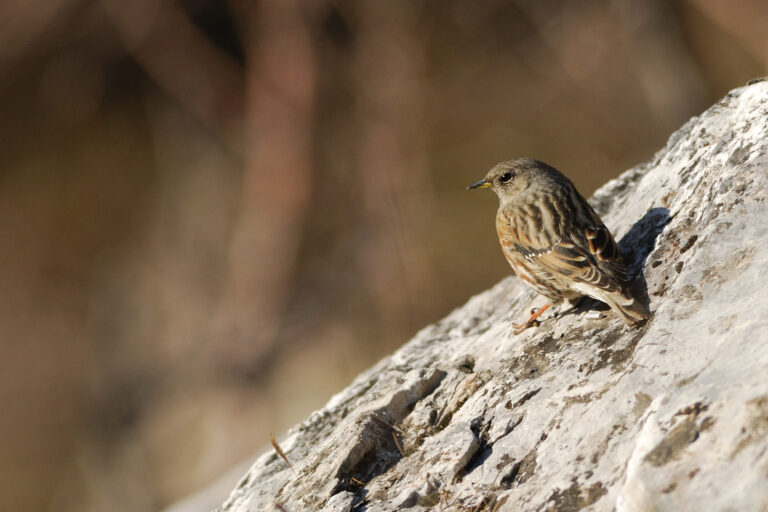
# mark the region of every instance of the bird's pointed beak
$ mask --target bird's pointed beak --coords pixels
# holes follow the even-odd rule
[[[476,182],[472,184],[467,187],[468,190],[477,189],[483,189],[488,188],[492,185],[491,184],[487,179],[483,179],[481,180]]]

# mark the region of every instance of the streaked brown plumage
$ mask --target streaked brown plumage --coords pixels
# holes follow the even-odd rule
[[[565,300],[574,300],[586,295],[606,303],[626,324],[636,324],[649,317],[649,311],[633,294],[627,282],[626,269],[613,237],[590,205],[578,192],[570,180],[551,166],[533,159],[523,158],[500,163],[490,170],[484,179],[468,188],[490,188],[498,195],[500,203],[496,218],[497,231],[503,252],[516,274],[534,289],[555,303]],[[529,326],[542,310],[534,315],[522,327]]]

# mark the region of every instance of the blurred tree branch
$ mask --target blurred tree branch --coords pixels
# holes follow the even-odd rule
[[[56,36],[60,35],[61,29],[67,25],[63,20],[67,20],[72,16],[79,14],[87,0],[7,0],[0,3],[0,61],[0,73],[5,73],[12,70],[12,65],[22,57],[36,50],[42,40],[55,40]]]
[[[102,0],[105,10],[109,14],[127,49],[152,78],[187,110],[221,134],[228,143],[239,152],[242,129],[244,105],[244,72],[233,59],[214,45],[198,28],[193,25],[185,11],[174,0],[134,0],[127,2],[119,0]]]

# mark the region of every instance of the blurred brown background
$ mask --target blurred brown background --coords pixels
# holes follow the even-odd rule
[[[463,190],[496,162],[516,156],[534,156],[561,168],[587,194],[611,177],[651,156],[678,126],[732,88],[768,72],[768,3],[761,1],[631,1],[305,0],[6,0],[0,4],[0,302],[0,509],[33,511],[153,511],[201,487],[267,445],[270,431],[278,433],[322,404],[363,369],[404,342],[419,329],[510,273],[493,233],[494,197]]]

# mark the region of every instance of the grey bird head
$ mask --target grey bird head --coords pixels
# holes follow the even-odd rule
[[[502,205],[513,199],[532,185],[541,181],[548,182],[553,178],[558,179],[555,175],[560,173],[545,163],[529,158],[521,158],[500,163],[492,168],[483,179],[470,185],[468,189],[478,189],[489,188],[496,193]]]

